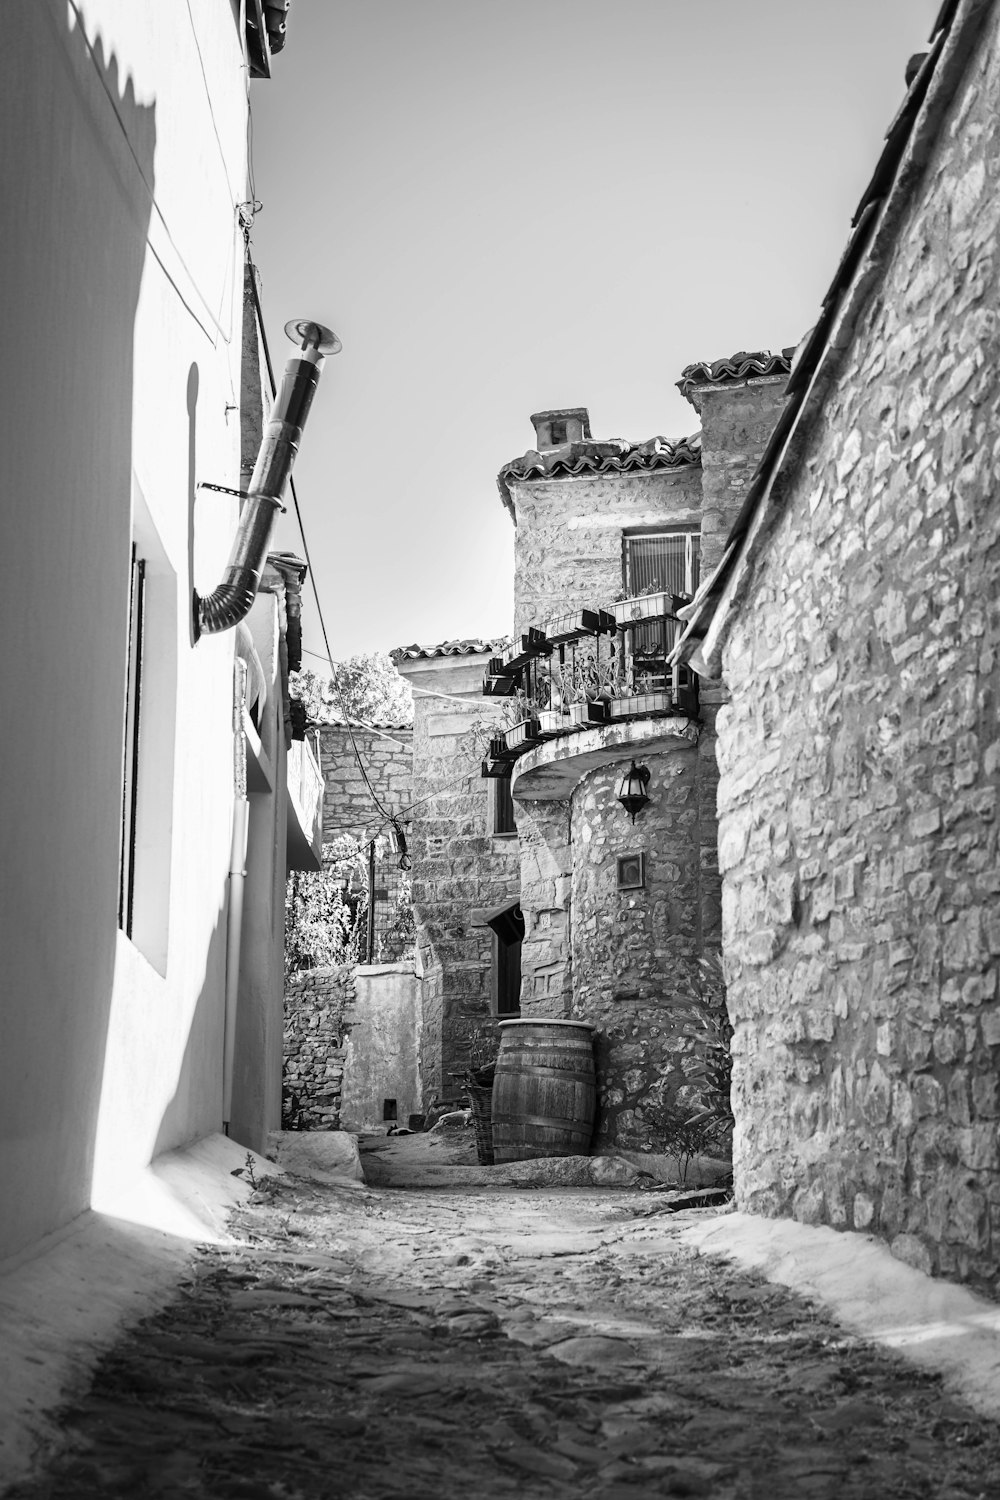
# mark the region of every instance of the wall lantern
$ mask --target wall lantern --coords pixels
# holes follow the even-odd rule
[[[629,813],[633,824],[637,815],[650,800],[645,790],[650,778],[650,771],[645,765],[637,765],[633,759],[630,769],[623,777],[617,790],[617,799]]]

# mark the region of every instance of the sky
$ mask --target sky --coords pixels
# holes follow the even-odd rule
[[[496,490],[497,471],[534,444],[530,413],[551,407],[588,406],[594,437],[675,438],[697,431],[698,417],[674,386],[686,364],[739,351],[793,346],[815,321],[888,126],[903,97],[906,60],[924,48],[941,0],[292,0],[285,49],[274,59],[272,79],[251,85],[254,185],[261,207],[251,232],[272,356],[279,368],[292,350],[281,330],[290,317],[315,318],[335,328],[344,350],[328,360],[294,471],[305,534],[333,659],[409,644],[508,634],[512,617],[513,527]],[[304,619],[305,664],[322,671],[325,650],[314,601],[307,596]],[[303,552],[291,509],[272,545]]]

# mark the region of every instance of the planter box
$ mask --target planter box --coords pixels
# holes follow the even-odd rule
[[[600,724],[608,721],[608,705],[604,702],[588,702],[572,704],[570,710],[570,716],[573,723],[578,726],[584,726],[590,724]]]
[[[503,733],[502,738],[505,748],[505,757],[517,756],[540,743],[539,727],[537,718],[529,718],[514,725]]]
[[[503,675],[512,675],[518,673],[531,661],[537,658],[551,654],[551,644],[547,642],[544,631],[535,627],[529,627],[527,633],[522,635],[520,649],[513,647],[505,654],[500,663],[500,669]],[[491,658],[490,667],[491,673],[495,661]]]
[[[508,697],[513,695],[518,685],[519,677],[496,674],[487,674],[483,680],[483,696],[491,696]]]
[[[590,635],[597,635],[611,632],[617,628],[617,622],[614,616],[606,610],[582,609],[547,621],[543,627],[544,635],[550,646],[569,643]]]
[[[616,719],[670,712],[672,705],[671,693],[665,691],[646,692],[613,699],[609,705],[611,718]]]
[[[564,713],[560,710],[547,710],[538,712],[537,718],[539,735],[546,738],[553,737],[570,732],[574,725],[569,715]]]
[[[669,615],[673,596],[663,592],[631,597],[614,603],[615,618],[619,626],[627,626],[633,623],[663,619]]]
[[[619,628],[639,623],[667,618],[676,619],[678,609],[690,603],[690,598],[662,591],[656,593],[636,596],[616,602],[613,606],[616,620]]]

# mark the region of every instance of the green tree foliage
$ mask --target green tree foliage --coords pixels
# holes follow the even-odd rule
[[[384,725],[402,726],[413,723],[413,701],[410,686],[399,674],[386,653],[374,652],[354,656],[345,661],[334,663],[334,676],[307,669],[291,675],[289,684],[290,694],[304,704],[310,721],[317,724],[343,722],[345,708],[352,721]]]
[[[368,884],[368,844],[345,834],[323,848],[324,869],[315,873],[293,871],[289,876],[285,913],[285,977],[315,967],[352,966],[366,961],[369,895]],[[377,899],[374,962],[396,962],[412,949],[415,933],[410,877],[404,873],[394,882],[389,902]],[[385,835],[375,839],[376,871],[395,858]],[[376,872],[377,898],[381,880]]]
[[[317,873],[294,871],[289,875],[285,913],[285,977],[310,968],[356,964],[359,960],[367,914],[367,847],[352,836],[345,834],[323,848],[323,869]]]

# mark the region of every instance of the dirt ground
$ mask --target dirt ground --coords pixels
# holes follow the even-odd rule
[[[719,1208],[675,1210],[666,1191],[628,1188],[379,1187],[375,1179],[405,1176],[405,1162],[469,1160],[467,1142],[451,1147],[405,1138],[362,1142],[369,1185],[322,1186],[295,1179],[269,1179],[235,1218],[235,1245],[203,1249],[172,1305],[133,1329],[100,1364],[91,1390],[63,1414],[64,1446],[35,1478],[6,1492],[14,1500],[81,1500],[85,1497],[193,1497],[200,1500],[472,1500],[506,1496],[641,1500],[645,1496],[708,1496],[715,1500],[863,1500],[1000,1498],[1000,1435],[943,1391],[939,1382],[844,1333],[801,1299],[684,1248],[681,1227]]]

